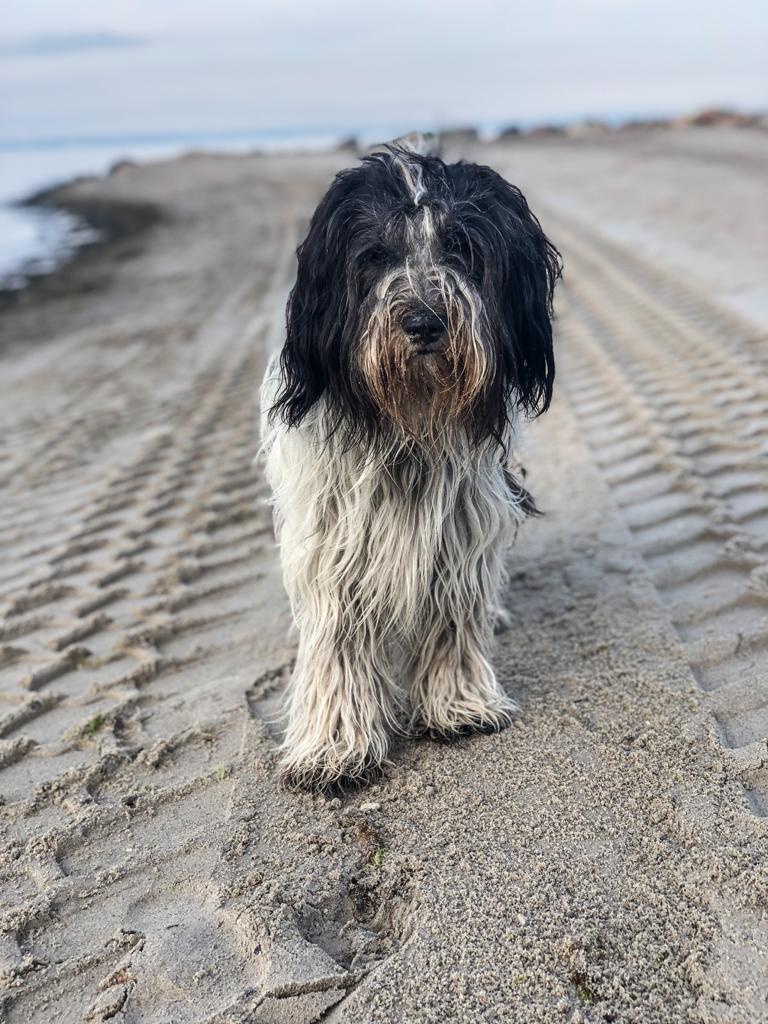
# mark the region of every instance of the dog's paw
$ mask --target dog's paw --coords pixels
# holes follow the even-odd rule
[[[482,734],[488,735],[503,731],[511,724],[516,709],[512,701],[499,707],[490,708],[479,714],[468,713],[465,709],[458,709],[455,714],[446,717],[440,722],[423,721],[417,725],[416,730],[419,735],[435,742],[447,744],[475,735]]]
[[[345,761],[329,758],[318,757],[311,760],[283,762],[280,777],[282,785],[289,790],[312,792],[331,798],[344,795],[367,786],[382,774],[383,764],[371,757]]]
[[[453,729],[441,729],[430,727],[425,728],[422,733],[423,737],[433,742],[448,745],[474,735],[488,735],[503,731],[509,723],[484,723],[479,721],[474,723],[465,723]]]

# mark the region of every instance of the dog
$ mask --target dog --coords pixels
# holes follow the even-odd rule
[[[487,166],[426,155],[393,143],[337,175],[312,217],[307,236],[297,250],[298,275],[288,301],[286,341],[268,367],[261,393],[262,444],[284,577],[299,635],[298,655],[288,693],[282,776],[290,786],[326,791],[368,781],[386,762],[391,735],[410,714],[410,728],[442,739],[507,727],[516,706],[499,685],[489,658],[507,550],[522,520],[537,511],[513,457],[518,420],[547,410],[553,387],[552,302],[562,260],[520,191]]]

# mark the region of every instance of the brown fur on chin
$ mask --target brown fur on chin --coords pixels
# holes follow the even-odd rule
[[[370,331],[361,350],[360,367],[372,397],[380,409],[403,433],[419,439],[434,440],[446,426],[470,416],[473,409],[482,396],[488,361],[481,346],[463,343],[454,335],[430,353],[418,353],[408,337],[400,331],[393,331],[387,338]]]

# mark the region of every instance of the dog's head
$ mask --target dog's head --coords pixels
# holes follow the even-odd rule
[[[307,237],[298,250],[298,275],[288,303],[287,338],[282,354],[282,386],[272,411],[294,427],[322,397],[329,431],[342,430],[348,438],[369,443],[392,430],[429,442],[451,425],[460,424],[473,440],[500,439],[515,407],[537,415],[550,403],[554,373],[551,320],[553,292],[561,261],[520,192],[487,166],[461,162],[452,164],[393,145],[338,175],[314,214]]]

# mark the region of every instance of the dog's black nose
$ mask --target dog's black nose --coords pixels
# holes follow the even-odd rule
[[[444,332],[445,326],[440,317],[430,311],[419,311],[421,312],[406,315],[403,319],[403,329],[415,345],[428,345],[434,343]]]

